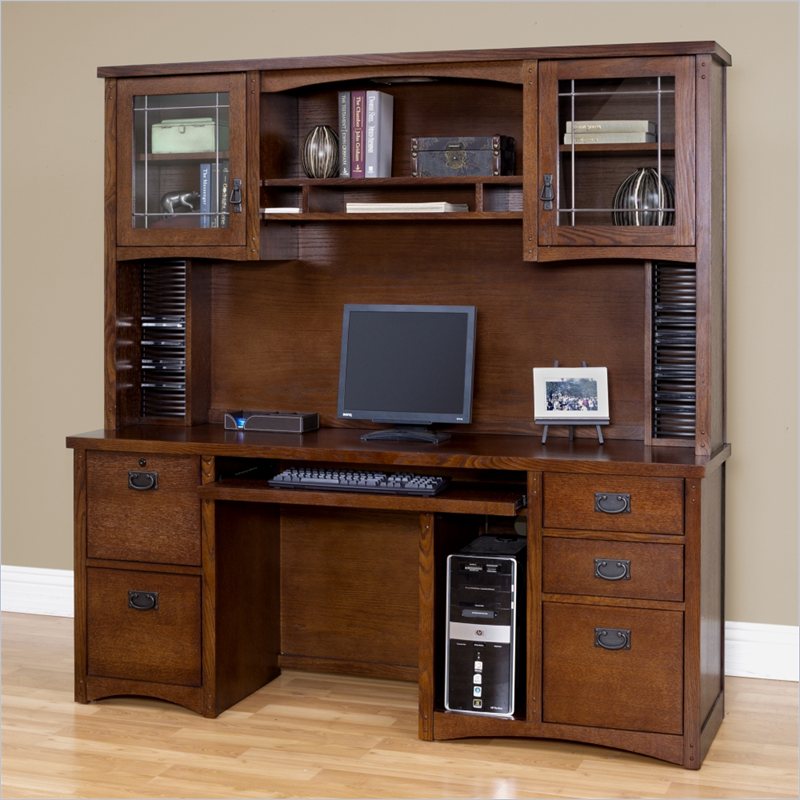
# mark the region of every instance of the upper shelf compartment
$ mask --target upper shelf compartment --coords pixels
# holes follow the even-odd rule
[[[501,64],[495,70],[482,68],[480,80],[465,65],[406,66],[401,69],[377,66],[370,70],[313,70],[311,74],[278,73],[262,80],[260,129],[261,199],[262,219],[305,222],[380,219],[448,220],[452,219],[501,220],[522,219],[523,93],[519,65]],[[341,122],[342,93],[350,93],[350,103],[343,103],[353,116],[355,97],[376,91],[383,93],[391,105],[391,168],[374,177],[347,176],[338,170],[328,177],[305,173],[302,155],[304,140],[316,126],[326,125],[342,139],[347,129],[351,156],[355,151],[354,132]],[[424,158],[440,158],[440,171],[421,170],[422,159],[412,155],[412,142],[435,137],[441,138],[443,151]],[[491,152],[470,161],[474,149],[496,136],[506,137],[503,144],[511,143],[512,155],[496,170]],[[456,208],[442,213],[423,213],[410,204],[447,202]],[[354,213],[352,204],[406,204],[393,210],[374,208]],[[372,119],[364,106],[364,152],[368,150]]]

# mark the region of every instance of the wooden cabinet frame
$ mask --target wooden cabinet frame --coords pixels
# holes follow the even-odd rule
[[[100,68],[106,84],[105,285],[105,430],[67,438],[75,453],[75,698],[82,703],[117,694],[139,694],[176,702],[215,717],[288,667],[409,680],[419,684],[419,736],[425,740],[488,736],[566,739],[621,748],[697,769],[723,716],[723,625],[725,433],[725,72],[731,57],[713,41],[374,55]],[[335,417],[341,306],[348,301],[476,305],[479,313],[473,422],[436,447],[362,442],[355,424]],[[556,113],[559,79],[675,75],[676,225],[659,227],[557,226],[539,198],[542,174],[555,174],[561,136]],[[527,526],[525,701],[509,720],[444,711],[444,560],[480,532],[489,517]],[[229,91],[231,96],[231,171],[243,175],[243,211],[227,229],[135,230],[131,227],[132,99],[136,95]],[[578,697],[574,709],[557,696],[572,684],[553,682],[553,672],[585,663],[600,686],[605,670],[586,648],[561,663],[550,618],[576,631],[605,609],[636,627],[657,619],[669,642],[662,652],[635,655],[640,665],[655,656],[664,679],[676,677],[664,726],[631,710],[604,721]],[[309,125],[335,123],[337,89],[372,86],[377,82],[395,95],[397,172],[384,180],[310,179],[301,173],[299,149]],[[170,546],[151,560],[123,544],[137,535],[125,493],[87,474],[109,454],[130,462],[190,457],[200,470],[182,497],[200,516],[180,545],[201,557],[170,564]],[[185,270],[184,409],[170,418],[149,415],[143,400],[143,274],[177,264]],[[118,635],[105,612],[105,597],[148,588],[121,580],[142,575],[180,598],[185,619],[200,619],[200,630],[183,641],[192,655],[145,680],[139,664],[129,675],[113,674],[114,634],[139,642],[143,617],[120,618]],[[612,419],[601,447],[592,436],[548,436],[532,423],[531,368],[551,363],[608,366]],[[687,431],[662,435],[653,419],[659,393],[657,343],[666,320],[654,297],[655,278],[674,268],[691,286],[690,415]],[[407,137],[430,134],[446,121],[458,132],[515,136],[518,156],[514,175],[419,179],[408,175]],[[434,499],[276,490],[265,479],[292,463],[400,468],[452,477],[452,490]],[[223,412],[242,408],[317,410],[322,427],[304,436],[224,431]],[[470,211],[451,214],[347,215],[349,199],[466,201]],[[613,553],[638,565],[635,589],[610,592],[585,569]],[[632,494],[632,512],[624,519],[600,518],[586,498],[605,490]],[[88,546],[100,499],[111,508],[100,551]],[[297,205],[299,213],[259,213],[259,209]],[[572,569],[584,570],[574,582],[563,578]],[[359,590],[338,597],[343,584]]]

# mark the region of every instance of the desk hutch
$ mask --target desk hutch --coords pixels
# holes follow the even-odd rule
[[[414,681],[419,685],[419,736],[425,740],[501,736],[576,740],[628,750],[698,769],[723,716],[723,579],[725,432],[725,74],[731,56],[713,41],[229,61],[100,68],[105,85],[105,428],[66,439],[75,456],[75,696],[80,703],[120,694],[161,698],[213,718],[290,667]],[[344,303],[475,305],[478,313],[473,419],[440,445],[361,441],[356,424],[336,418],[338,362]],[[527,530],[526,697],[512,719],[446,712],[443,700],[445,558],[482,532],[506,524]],[[299,151],[313,125],[338,126],[337,92],[377,88],[394,96],[392,177],[369,179],[304,177]],[[552,425],[546,444],[532,419],[533,366],[607,366],[611,422],[600,445],[591,426],[571,439]],[[450,490],[431,498],[274,489],[266,481],[281,468],[295,464],[397,467],[450,476]],[[412,177],[410,139],[421,136],[493,136],[513,136],[517,158],[513,175]],[[614,225],[611,199],[625,176],[647,166],[659,169],[674,185],[674,209],[661,225]],[[199,116],[217,121],[216,152],[156,153],[149,143],[153,123]],[[305,435],[224,430],[223,413],[241,409],[318,411],[321,428]],[[565,144],[566,120],[645,119],[657,122],[655,141]],[[224,171],[228,189],[210,213],[165,213],[162,195],[196,190],[204,162]],[[422,202],[466,203],[468,212],[347,214],[346,202]],[[597,626],[625,630],[629,648],[607,649],[594,640]],[[630,562],[625,581],[594,574],[596,558]],[[603,492],[629,496],[627,512],[613,514],[594,503]]]

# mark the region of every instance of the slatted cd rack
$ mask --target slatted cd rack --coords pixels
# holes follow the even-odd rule
[[[142,264],[141,345],[141,413],[143,417],[183,417],[186,412],[186,322],[187,262],[183,259]]]
[[[653,439],[691,439],[695,436],[697,402],[696,379],[697,306],[696,299],[696,275],[694,265],[657,263],[653,264],[652,283],[652,398],[652,425]]]

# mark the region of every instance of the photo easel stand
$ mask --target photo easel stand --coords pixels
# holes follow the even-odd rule
[[[594,425],[597,435],[599,445],[604,444],[604,439],[601,428],[600,423],[566,422],[561,422],[558,426],[566,426],[569,430],[569,439],[570,443],[574,442],[575,436],[575,427],[579,426]],[[546,444],[548,434],[549,424],[544,424],[541,442],[542,445]],[[553,367],[556,368],[560,366],[559,361],[554,359]],[[588,367],[587,361],[581,361],[581,367]]]

